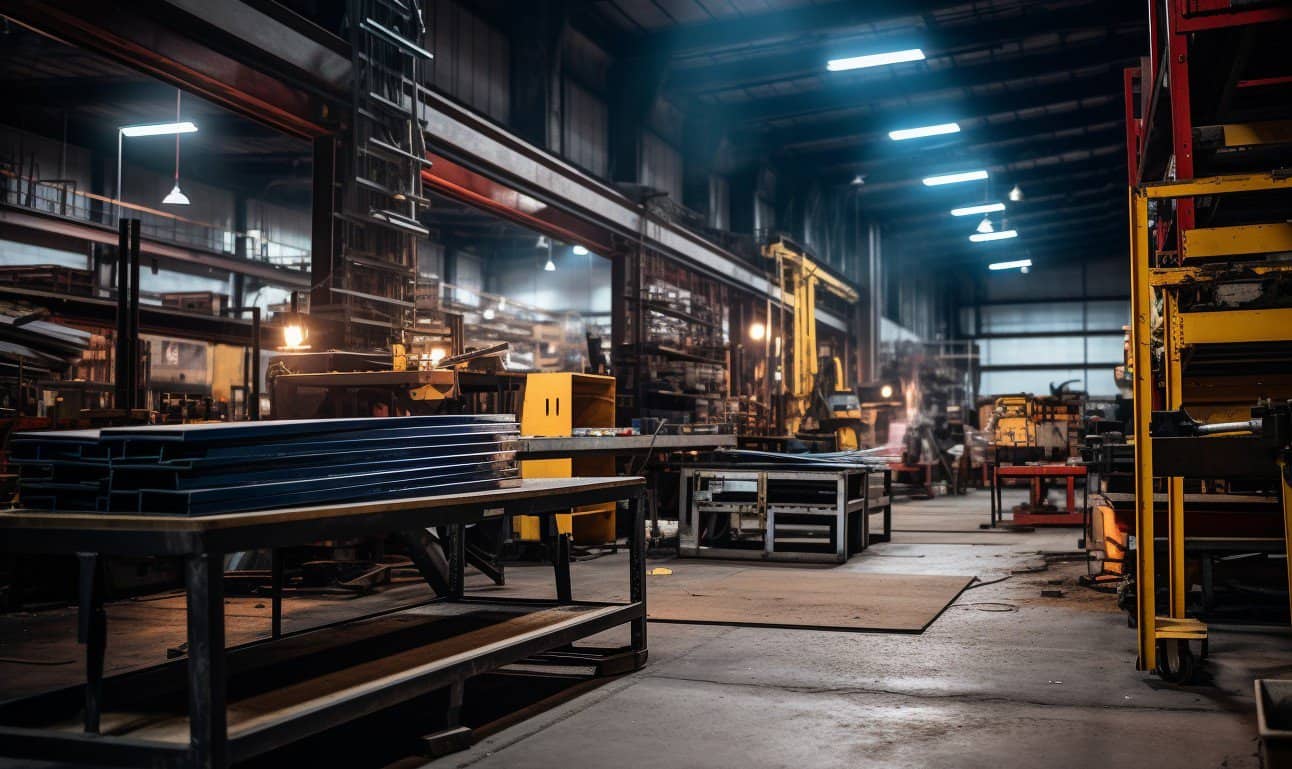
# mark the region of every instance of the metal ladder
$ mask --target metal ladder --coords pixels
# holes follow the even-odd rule
[[[417,214],[430,203],[424,196],[420,172],[431,164],[426,158],[419,84],[425,80],[421,69],[433,56],[418,43],[426,31],[418,4],[401,0],[348,0],[349,35],[353,54],[353,111],[347,145],[347,171],[338,213],[341,248],[333,272],[332,290],[348,321],[347,342],[357,345],[402,342],[406,332],[415,328],[416,239],[429,235]],[[380,341],[375,336],[388,329],[390,338]]]

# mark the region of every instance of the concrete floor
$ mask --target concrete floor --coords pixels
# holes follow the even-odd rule
[[[471,749],[433,762],[399,761],[400,769],[598,767],[706,768],[819,767],[1120,767],[1148,761],[1164,767],[1258,767],[1252,680],[1259,677],[1292,677],[1292,648],[1286,628],[1213,628],[1208,685],[1173,689],[1134,669],[1135,637],[1112,597],[1076,585],[1087,566],[1070,562],[1044,566],[1043,553],[1075,552],[1078,531],[1071,529],[1025,532],[981,531],[988,514],[985,492],[962,497],[899,503],[894,510],[895,541],[873,547],[838,570],[866,572],[975,575],[984,582],[1005,580],[968,590],[922,635],[867,634],[651,623],[649,665],[485,738]],[[625,560],[621,553],[574,565],[575,596],[588,599],[623,595]],[[509,588],[493,591],[550,595],[551,567],[509,568]],[[266,608],[252,604],[235,613],[260,628]],[[1064,596],[1043,599],[1041,589],[1058,587]],[[53,656],[76,651],[44,647]],[[0,664],[0,691],[8,668]],[[126,652],[120,661],[140,663]]]
[[[1113,598],[1075,585],[1086,565],[1066,562],[1038,572],[1011,575],[1011,571],[1039,567],[1041,553],[1074,551],[1078,533],[1071,529],[1014,533],[978,531],[977,525],[987,519],[987,496],[979,491],[968,496],[898,504],[894,512],[895,542],[874,547],[839,569],[930,574],[974,574],[984,582],[1008,576],[1003,582],[968,590],[921,636],[651,624],[650,664],[643,670],[481,741],[468,751],[428,764],[434,768],[652,767],[657,768],[885,767],[968,768],[1129,766],[1139,761],[1170,767],[1258,767],[1252,679],[1292,675],[1292,646],[1284,629],[1214,629],[1209,685],[1176,689],[1134,670],[1135,638]],[[581,566],[582,575],[611,566],[603,559]],[[1059,580],[1063,598],[1040,597]]]

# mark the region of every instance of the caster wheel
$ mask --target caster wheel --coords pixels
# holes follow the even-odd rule
[[[1161,679],[1170,683],[1180,685],[1191,683],[1197,672],[1197,661],[1189,647],[1186,641],[1169,640],[1159,642],[1155,672]]]

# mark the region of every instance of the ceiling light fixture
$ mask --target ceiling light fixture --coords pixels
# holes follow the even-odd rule
[[[925,55],[921,49],[917,48],[829,60],[826,67],[830,71],[843,71],[881,66],[899,63],[925,60]]]
[[[575,245],[572,250],[573,254],[582,256],[588,254],[589,252],[587,248],[581,245]]]
[[[553,272],[557,269],[555,264],[550,254],[544,266],[544,270],[548,272]]]
[[[1024,197],[1021,189],[1018,184],[1015,184],[1008,194],[1008,199],[1013,202],[1021,201]]]
[[[179,184],[180,138],[178,131],[175,135],[175,158],[174,185],[171,191],[165,197],[162,202],[163,205],[179,205],[186,206],[190,205],[190,199],[181,190]],[[177,89],[176,100],[176,125],[180,125],[180,112],[182,92]]]
[[[925,186],[938,186],[973,181],[986,180],[988,177],[988,172],[982,169],[971,171],[931,176],[923,179],[922,181]]]
[[[976,233],[991,233],[995,231],[989,216],[985,216],[976,228]]]
[[[132,138],[136,137],[192,133],[197,132],[198,128],[195,124],[189,121],[146,125],[125,126],[119,129],[124,136]]]
[[[941,135],[957,133],[961,130],[957,122],[950,122],[913,128],[890,131],[888,135],[893,141],[899,141]]]
[[[950,215],[957,217],[969,216],[979,214],[986,214],[1003,211],[1007,208],[1004,203],[995,202],[985,204],[969,206],[952,209]]]
[[[1032,266],[1032,259],[1023,259],[994,263],[988,265],[989,270],[996,271],[1012,269],[1019,269],[1026,270]]]
[[[1015,238],[1019,235],[1016,230],[1010,229],[997,232],[989,232],[985,233],[981,232],[969,235],[969,240],[973,242],[987,242]]]

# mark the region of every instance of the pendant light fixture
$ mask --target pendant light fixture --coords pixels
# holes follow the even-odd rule
[[[975,230],[979,233],[990,233],[994,231],[993,225],[989,216],[984,216],[984,217]]]
[[[174,185],[170,193],[166,195],[162,202],[163,205],[177,205],[186,206],[190,205],[190,199],[181,190],[179,184],[180,135],[176,132],[175,139],[175,160]],[[176,103],[176,124],[180,123],[181,92],[177,88]]]

